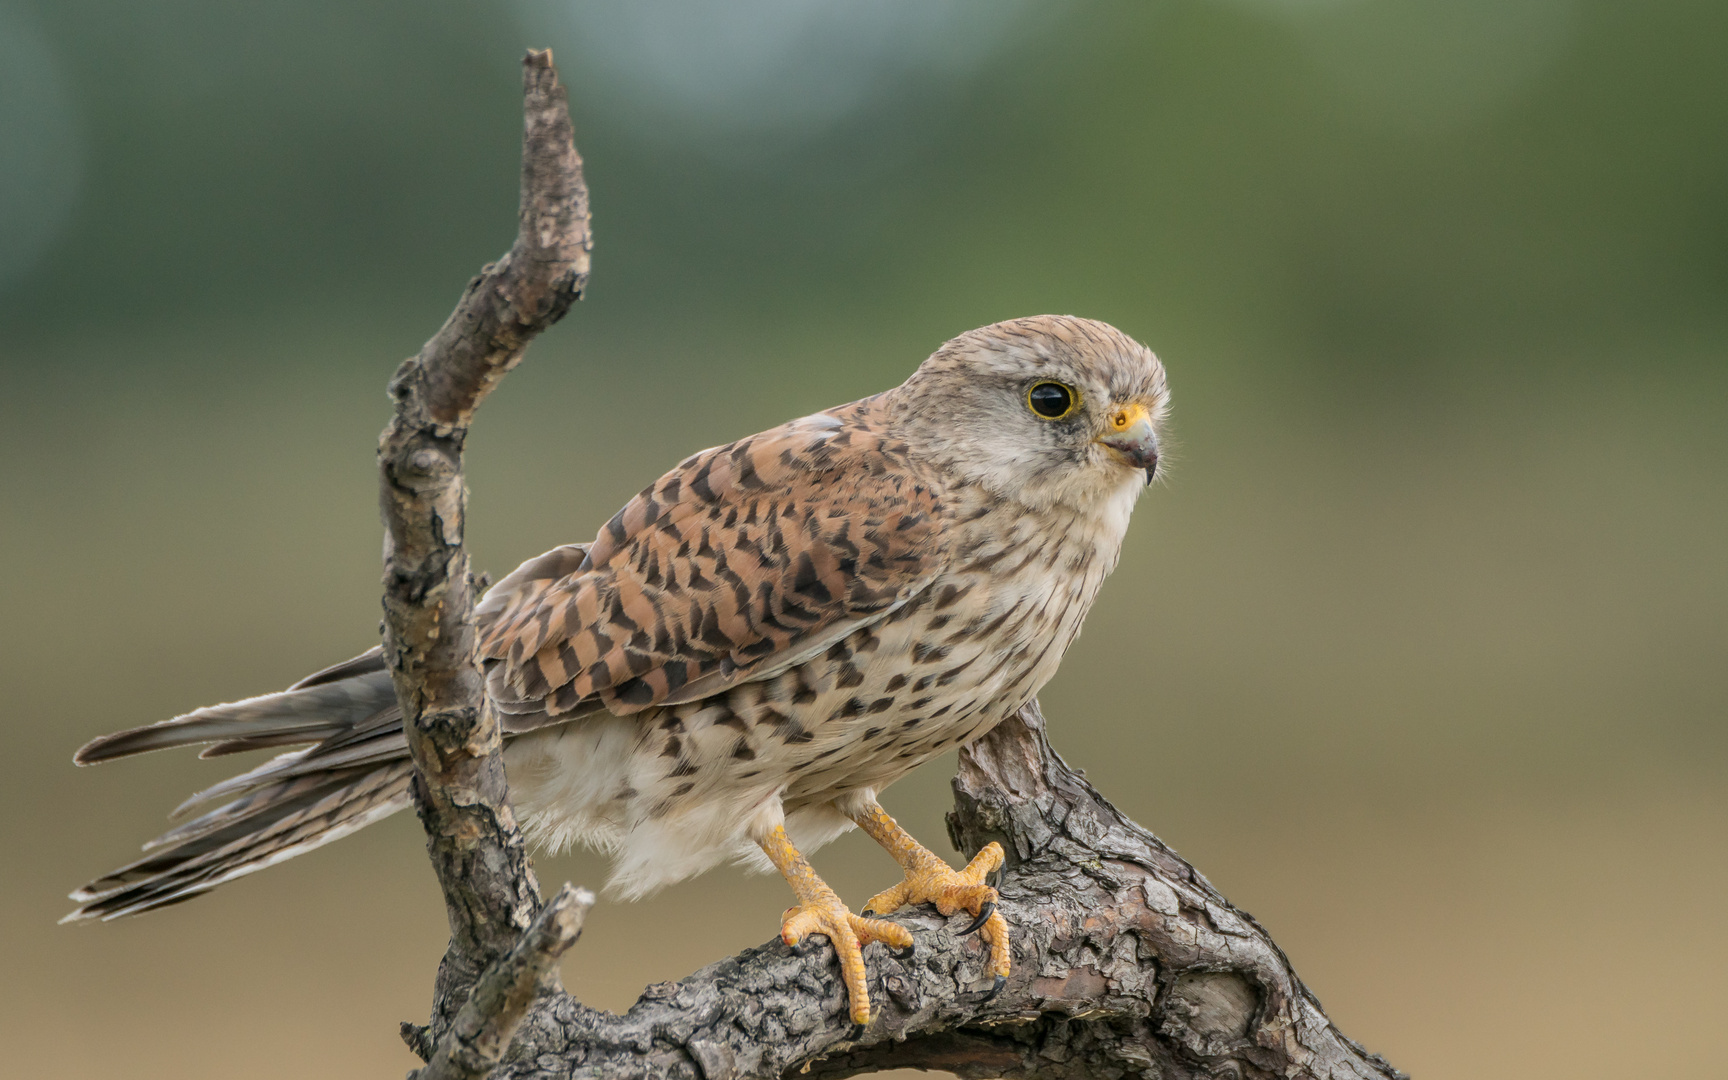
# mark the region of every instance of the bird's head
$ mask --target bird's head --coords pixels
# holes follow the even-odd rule
[[[965,333],[943,345],[895,392],[896,426],[914,453],[967,480],[1037,509],[1061,502],[1084,512],[1113,504],[1132,505],[1135,496],[1158,474],[1160,430],[1169,401],[1164,368],[1149,349],[1105,323],[1069,316],[1046,315],[1005,321]]]

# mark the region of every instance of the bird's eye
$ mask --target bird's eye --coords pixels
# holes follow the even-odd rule
[[[1072,414],[1078,406],[1078,392],[1061,383],[1052,381],[1043,381],[1033,385],[1028,392],[1027,399],[1028,407],[1039,416],[1053,420],[1062,419]]]

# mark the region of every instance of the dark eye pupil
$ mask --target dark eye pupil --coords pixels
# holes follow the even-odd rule
[[[1071,397],[1069,390],[1059,384],[1046,382],[1033,387],[1029,395],[1029,402],[1032,409],[1040,415],[1049,418],[1060,417],[1070,409]]]

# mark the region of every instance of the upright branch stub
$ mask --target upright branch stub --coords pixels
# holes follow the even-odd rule
[[[511,250],[472,280],[445,325],[395,373],[389,387],[396,413],[380,438],[381,506],[385,527],[384,645],[416,770],[415,799],[448,909],[453,940],[440,979],[435,1030],[450,1018],[480,970],[509,951],[532,922],[539,905],[538,888],[507,798],[498,725],[477,667],[473,585],[464,546],[463,445],[474,412],[497,382],[519,361],[532,338],[563,316],[585,287],[591,252],[588,199],[565,96],[549,51],[530,52],[524,60],[524,131],[519,231]]]
[[[411,1074],[411,1080],[464,1080],[487,1076],[503,1058],[520,1023],[537,1000],[554,994],[558,985],[555,963],[575,943],[595,896],[566,884],[540,912],[512,949],[487,968],[435,1047],[427,1054],[428,1066]],[[404,1025],[412,1046],[417,1040],[413,1025]]]

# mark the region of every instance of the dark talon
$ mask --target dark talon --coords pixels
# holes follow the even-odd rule
[[[909,945],[902,949],[895,949],[891,950],[891,955],[896,959],[903,960],[911,958],[915,952],[915,945]]]
[[[880,917],[873,910],[866,908],[860,912],[860,917],[865,918],[875,918]]]
[[[866,1030],[865,1025],[853,1023],[847,1036],[847,1041],[856,1042],[862,1037]]]
[[[994,902],[986,901],[981,907],[977,916],[973,922],[960,932],[961,937],[975,932],[985,925],[995,908]]]
[[[1007,980],[1006,976],[998,975],[995,978],[993,987],[982,999],[980,1004],[988,1002],[994,999],[1005,987]]]

